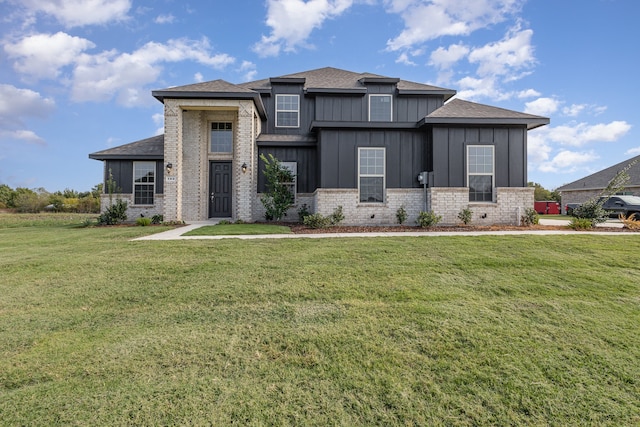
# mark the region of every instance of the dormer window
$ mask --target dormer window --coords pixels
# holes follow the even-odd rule
[[[299,95],[276,95],[276,127],[282,127],[295,128],[299,127],[299,118],[300,102]]]
[[[369,95],[369,121],[383,122],[387,122],[392,121],[392,95]]]

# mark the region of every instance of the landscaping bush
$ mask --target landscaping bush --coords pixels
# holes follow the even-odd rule
[[[345,218],[343,212],[342,206],[338,206],[329,217],[331,225],[337,225],[341,223]]]
[[[297,211],[299,220],[299,222],[304,223],[304,218],[310,215],[312,213],[310,213],[308,205],[305,203],[299,207]]]
[[[594,224],[592,219],[588,218],[581,218],[573,217],[570,221],[568,225],[568,227],[573,229],[576,230],[581,230],[590,229],[594,227]]]
[[[623,214],[619,215],[619,219],[623,224],[623,228],[626,228],[632,230],[640,230],[640,219],[637,214],[633,213],[635,214],[629,215],[631,216],[625,217]]]
[[[163,221],[163,215],[159,214],[157,214],[152,216],[151,220],[153,225],[161,224]]]
[[[416,223],[421,227],[425,228],[437,225],[441,220],[442,216],[437,215],[432,211],[421,211],[418,216]]]
[[[331,225],[331,219],[320,214],[320,213],[311,214],[306,216],[303,220],[303,224],[308,227],[316,229],[321,228],[325,228]]]
[[[407,214],[406,210],[402,204],[397,210],[396,213],[396,217],[398,224],[402,225],[406,220],[407,218]]]
[[[468,208],[463,208],[458,214],[458,218],[464,225],[468,225],[471,223],[472,219],[473,212],[472,210]]]
[[[120,199],[117,199],[115,203],[108,207],[98,218],[98,225],[115,225],[120,223],[126,221],[127,217],[126,213],[128,206],[127,202]]]
[[[136,225],[141,226],[147,226],[151,225],[152,221],[152,219],[150,218],[144,217],[140,217],[136,219]]]
[[[523,226],[530,226],[539,224],[539,216],[535,209],[531,208],[526,208],[525,211],[524,215],[522,215],[520,219]]]

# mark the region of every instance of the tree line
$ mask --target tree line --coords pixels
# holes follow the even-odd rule
[[[20,187],[14,189],[5,184],[0,184],[0,209],[8,209],[25,213],[36,213],[44,211],[61,212],[94,213],[100,213],[100,196],[103,190],[103,184],[99,184],[93,187],[91,191],[83,192],[79,192],[75,190],[69,189],[52,193],[43,188],[32,189]]]

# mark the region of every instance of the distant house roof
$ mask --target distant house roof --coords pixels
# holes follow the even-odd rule
[[[123,159],[136,160],[162,160],[164,157],[164,135],[159,135],[116,147],[89,154],[89,158],[97,160]]]
[[[529,130],[548,124],[550,122],[549,118],[515,111],[472,102],[459,99],[454,99],[434,111],[425,118],[421,124],[499,124],[503,125],[514,124],[521,124],[526,125]]]
[[[595,190],[604,189],[615,176],[622,170],[631,164],[634,163],[627,172],[630,178],[627,186],[632,187],[640,186],[640,155],[624,161],[585,177],[557,188],[557,191]]]

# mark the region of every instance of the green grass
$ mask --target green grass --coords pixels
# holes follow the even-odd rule
[[[163,227],[80,228],[65,224],[0,228],[0,425],[386,425],[459,425],[622,426],[640,424],[640,269],[637,262],[640,240],[637,235],[509,236],[254,240],[129,241],[133,238],[158,231]]]
[[[290,234],[291,230],[288,226],[283,226],[264,224],[219,224],[215,225],[201,227],[183,234],[186,236],[203,236],[226,235],[253,235],[276,234]]]

